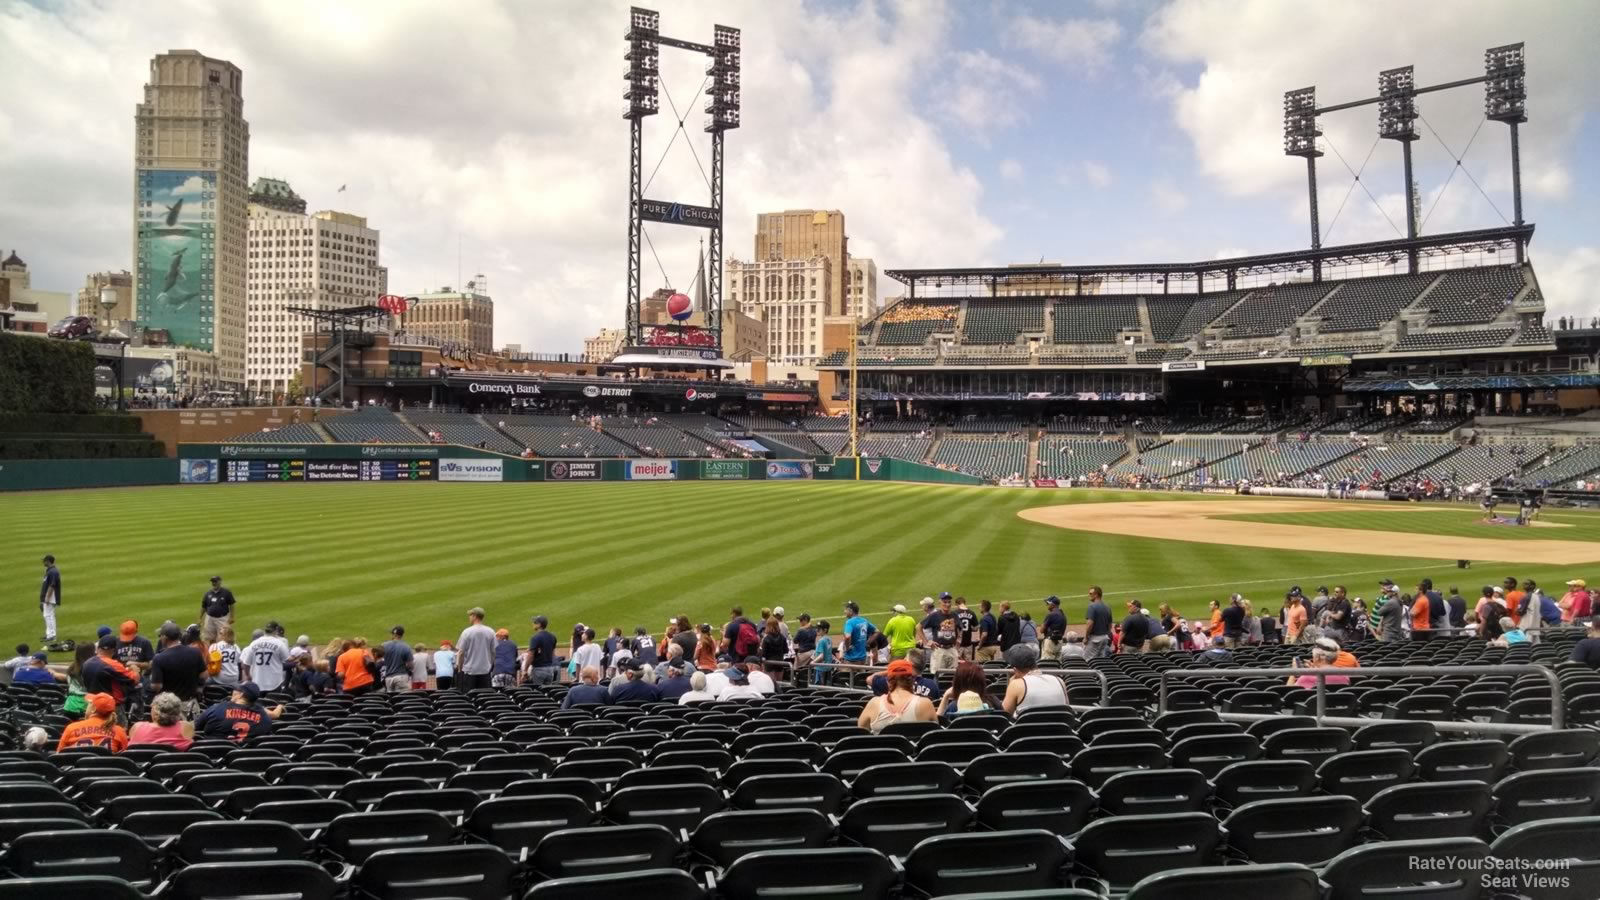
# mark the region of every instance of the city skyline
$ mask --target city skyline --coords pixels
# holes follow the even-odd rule
[[[1443,21],[1368,29],[1389,7],[1360,3],[1333,9],[1267,2],[899,3],[861,1],[754,6],[738,3],[677,3],[661,10],[663,32],[693,38],[721,23],[743,29],[745,124],[728,138],[728,248],[746,247],[756,212],[795,208],[842,209],[849,217],[850,255],[874,258],[880,270],[938,265],[1198,259],[1307,246],[1303,166],[1281,154],[1281,92],[1313,83],[1326,103],[1371,95],[1380,69],[1415,63],[1420,82],[1477,75],[1485,47],[1526,40],[1530,115],[1522,144],[1526,217],[1540,227],[1532,251],[1551,318],[1593,310],[1583,286],[1600,276],[1591,101],[1583,92],[1600,67],[1586,47],[1598,28],[1579,8],[1463,2]],[[499,339],[540,351],[577,352],[584,338],[621,321],[627,150],[617,77],[627,4],[483,4],[443,22],[422,6],[257,7],[174,3],[143,10],[89,2],[0,8],[0,79],[11,86],[1,145],[0,241],[24,251],[38,287],[72,291],[89,272],[134,268],[126,222],[135,103],[151,57],[181,46],[234,63],[249,77],[250,179],[268,175],[292,182],[315,208],[355,209],[383,230],[393,287],[409,292],[457,284],[457,269],[493,279]],[[1481,93],[1467,89],[1420,99],[1426,126],[1416,147],[1425,232],[1494,225],[1510,212],[1504,128],[1481,129]],[[1363,171],[1376,206],[1338,161],[1362,170],[1376,123],[1370,110],[1328,116],[1322,190],[1328,244],[1390,237],[1406,206],[1396,147],[1379,144]],[[685,116],[700,159],[679,144],[663,159],[651,197],[703,203],[698,102]],[[697,234],[650,228],[661,265],[646,253],[645,284],[691,285]],[[692,94],[704,76],[664,54],[663,112]],[[647,174],[673,134],[669,114],[646,128]],[[1449,171],[1467,143],[1463,178]],[[878,296],[899,293],[885,278]]]

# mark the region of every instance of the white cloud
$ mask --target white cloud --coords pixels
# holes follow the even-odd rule
[[[1151,201],[1161,212],[1169,214],[1181,211],[1189,205],[1189,199],[1187,195],[1169,180],[1163,179],[1150,184],[1148,189]]]
[[[1201,170],[1234,194],[1253,194],[1303,184],[1305,166],[1282,155],[1281,95],[1286,90],[1315,84],[1320,104],[1375,96],[1378,71],[1401,64],[1414,64],[1420,85],[1481,74],[1484,48],[1515,38],[1527,42],[1531,119],[1522,129],[1523,182],[1542,195],[1560,196],[1568,185],[1563,173],[1588,101],[1587,85],[1600,78],[1600,55],[1593,53],[1594,20],[1587,6],[1567,4],[1508,5],[1490,0],[1462,0],[1450,6],[1450,15],[1429,20],[1426,30],[1370,27],[1395,15],[1394,5],[1386,0],[1353,0],[1338,4],[1308,5],[1266,0],[1175,0],[1151,16],[1141,42],[1156,58],[1183,71],[1172,100],[1175,120],[1192,141]],[[1415,144],[1421,184],[1442,182],[1454,162],[1430,133],[1429,126],[1459,154],[1482,117],[1482,92],[1474,87],[1422,96],[1417,102],[1428,124],[1419,126],[1424,138]],[[1375,108],[1365,107],[1321,117],[1327,140],[1356,169],[1375,139]],[[1504,126],[1487,122],[1465,161],[1480,179],[1509,165]],[[1399,180],[1397,148],[1385,141],[1378,146],[1368,178]],[[1345,184],[1349,177],[1332,152],[1318,166],[1327,179]]]
[[[1090,160],[1083,160],[1066,163],[1057,169],[1055,179],[1060,186],[1072,188],[1086,185],[1099,189],[1107,188],[1113,182],[1113,175],[1109,167],[1102,163]]]
[[[1026,104],[1041,91],[1042,83],[1038,78],[1021,67],[1001,60],[984,51],[959,51],[953,55],[954,66],[945,87],[947,113],[957,124],[973,130],[974,138],[985,144],[984,135],[991,129],[1010,126],[1024,120]]]
[[[227,4],[179,0],[148,7],[86,1],[55,6],[0,4],[0,185],[0,235],[27,235],[18,246],[42,289],[73,289],[87,272],[131,267],[133,105],[140,101],[150,57],[171,47],[192,47],[242,67],[245,113],[252,132],[249,175],[285,178],[316,209],[334,208],[366,216],[382,233],[381,258],[396,292],[456,283],[458,238],[465,278],[483,271],[496,299],[496,341],[543,351],[577,351],[584,336],[623,321],[628,126],[620,116],[620,68],[627,2],[528,4],[512,0],[480,0],[442,18],[433,4],[415,2]],[[749,258],[756,212],[813,206],[845,210],[853,253],[876,258],[880,268],[980,261],[992,253],[1003,232],[982,213],[979,177],[954,160],[934,122],[916,109],[912,95],[947,73],[952,20],[944,3],[925,0],[863,0],[845,9],[779,4],[760,7],[725,1],[675,4],[661,12],[664,34],[708,41],[715,21],[743,27],[743,128],[727,135],[726,256]],[[644,129],[647,177],[672,136],[670,93],[699,152],[698,164],[679,137],[648,191],[654,197],[704,203],[709,148],[695,91],[705,77],[699,56],[665,50],[663,113]],[[645,289],[688,283],[694,271],[698,230],[652,226],[649,233],[667,276],[645,249]]]
[[[1026,50],[1057,63],[1074,66],[1090,71],[1104,67],[1111,59],[1112,47],[1122,35],[1122,27],[1112,19],[1072,19],[1052,20],[1024,14],[1012,20],[1004,33],[1008,44]]]
[[[207,182],[199,176],[192,176],[171,191],[173,196],[196,196],[201,195],[209,189]]]
[[[1009,181],[1020,181],[1024,175],[1024,166],[1018,161],[1012,158],[1008,158],[1001,161],[998,167],[998,170],[1001,177]]]
[[[1546,321],[1552,322],[1561,316],[1581,317],[1585,324],[1600,311],[1595,302],[1594,286],[1600,282],[1600,247],[1584,246],[1565,252],[1537,252],[1533,254],[1541,292],[1547,303]]]

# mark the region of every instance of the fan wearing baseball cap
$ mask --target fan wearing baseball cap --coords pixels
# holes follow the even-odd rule
[[[879,733],[887,726],[896,722],[934,721],[935,717],[934,705],[926,698],[918,696],[912,690],[917,675],[915,668],[907,660],[895,660],[883,671],[888,683],[888,692],[869,701],[858,718],[858,726]]]
[[[114,697],[104,693],[90,693],[85,696],[86,708],[84,718],[68,724],[64,730],[57,747],[58,751],[84,747],[107,747],[114,753],[121,753],[127,747],[128,739],[126,731],[115,719],[118,705]]]
[[[253,682],[245,682],[235,688],[229,698],[206,708],[194,721],[195,734],[208,737],[228,739],[238,743],[271,733],[272,721],[283,715],[284,707],[280,705],[269,709],[261,705],[262,690]]]
[[[122,622],[118,631],[119,639],[116,652],[117,658],[131,670],[137,671],[141,676],[147,672],[154,657],[154,648],[151,642],[139,633],[139,623],[132,619]]]

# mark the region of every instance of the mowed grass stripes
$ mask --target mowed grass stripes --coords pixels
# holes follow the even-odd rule
[[[1443,535],[1501,540],[1559,540],[1591,543],[1600,541],[1600,513],[1570,509],[1548,508],[1539,514],[1538,521],[1544,524],[1525,527],[1484,523],[1481,509],[1474,507],[1449,508],[1422,506],[1406,506],[1398,509],[1384,505],[1329,512],[1232,515],[1224,518],[1266,523]],[[1501,504],[1496,510],[1498,517],[1514,519],[1517,514],[1516,503]]]
[[[221,573],[239,598],[242,631],[276,618],[294,635],[383,637],[393,624],[405,624],[410,638],[431,643],[460,634],[468,607],[483,605],[493,623],[525,638],[530,616],[543,613],[563,633],[575,622],[659,631],[672,614],[721,624],[730,605],[786,607],[791,620],[803,611],[837,620],[843,601],[853,599],[880,621],[891,606],[948,590],[972,599],[1021,601],[1038,616],[1043,595],[1060,594],[1071,619],[1081,619],[1086,586],[1100,583],[1112,597],[1167,602],[1193,616],[1235,589],[1274,607],[1288,585],[1347,582],[1352,594],[1370,596],[1378,578],[1451,580],[1452,565],[1441,561],[1245,548],[1069,531],[1019,520],[1016,511],[1037,504],[1093,503],[1109,518],[1123,501],[1205,502],[1206,498],[1103,491],[1041,491],[879,483],[684,482],[649,484],[308,484],[129,489],[0,495],[7,538],[0,550],[3,641],[34,641],[42,631],[36,605],[41,555],[54,553],[63,571],[62,634],[84,640],[99,625],[136,617],[150,633],[161,620],[196,621],[208,576]],[[1513,574],[1550,581],[1569,573],[1528,568]],[[1472,585],[1513,573],[1493,572],[1459,574]],[[1421,521],[1393,512],[1374,528]],[[1448,513],[1418,513],[1450,525]],[[1538,537],[1555,537],[1566,529],[1538,529]],[[1589,522],[1573,535],[1593,540]],[[1499,532],[1474,526],[1474,536]]]

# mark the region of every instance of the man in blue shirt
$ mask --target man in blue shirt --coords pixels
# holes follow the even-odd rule
[[[691,689],[690,680],[686,674],[686,668],[681,655],[667,664],[666,677],[658,681],[655,685],[660,701],[676,703],[680,697]]]
[[[604,705],[609,699],[607,690],[598,684],[600,672],[597,666],[584,666],[579,673],[579,683],[572,686],[563,699],[561,709],[567,709],[578,706]]]
[[[410,691],[414,651],[404,640],[405,628],[399,624],[391,628],[391,639],[382,644],[383,654],[381,669],[384,691],[393,693]]]
[[[1102,589],[1098,586],[1091,586],[1088,592],[1089,604],[1086,611],[1086,628],[1085,655],[1092,659],[1110,655],[1111,646],[1110,642],[1113,619],[1112,613],[1103,600]]]
[[[913,695],[935,701],[941,694],[936,680],[924,674],[924,658],[921,651],[911,650],[905,658],[915,670],[915,675],[911,689]],[[889,692],[887,678],[883,673],[872,676],[870,686],[874,696],[881,696]]]
[[[44,652],[38,652],[31,656],[29,665],[16,669],[13,674],[13,682],[18,683],[51,684],[59,680],[64,682],[65,676],[57,676],[48,669],[48,655]]]
[[[493,657],[491,687],[508,689],[516,686],[516,676],[518,669],[517,646],[510,637],[508,629],[497,629],[495,635],[496,639],[493,648]]]
[[[660,699],[660,694],[654,685],[642,680],[643,666],[637,658],[630,657],[620,664],[620,671],[612,680],[609,690],[609,701],[614,704],[630,704],[654,702]]]
[[[867,640],[875,629],[867,619],[859,614],[859,605],[853,601],[849,601],[843,606],[846,619],[842,636],[841,655],[843,663],[863,665],[867,663]]]
[[[544,615],[533,616],[534,632],[529,642],[526,666],[526,682],[531,685],[538,685],[555,683],[559,672],[555,656],[557,643],[554,634],[548,631],[548,620]]]

